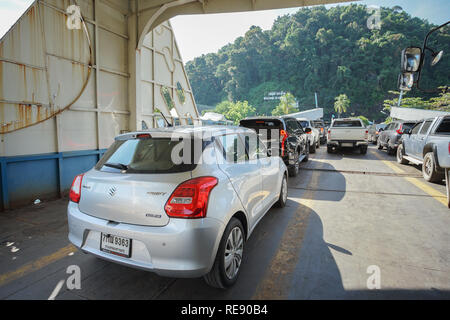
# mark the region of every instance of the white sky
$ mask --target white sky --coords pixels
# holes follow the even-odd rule
[[[223,46],[233,41],[238,37],[244,35],[247,30],[253,25],[259,26],[263,29],[270,29],[274,21],[278,16],[296,12],[299,8],[293,8],[289,9],[285,9],[251,12],[205,15],[181,16],[170,19],[175,32],[176,38],[184,61],[186,62],[202,54],[212,52],[216,52]],[[429,19],[431,22],[439,24],[444,23],[450,16],[450,7],[447,0],[364,0],[357,2],[369,5],[375,5],[389,7],[399,5],[411,15]],[[34,0],[0,0],[0,38],[4,35]]]

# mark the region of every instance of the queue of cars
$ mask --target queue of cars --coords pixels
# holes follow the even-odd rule
[[[245,243],[258,223],[273,205],[284,207],[288,196],[287,179],[298,175],[300,162],[308,161],[309,155],[320,143],[320,131],[308,120],[281,116],[277,117],[254,117],[241,120],[240,126],[203,126],[167,127],[122,134],[116,137],[114,142],[94,168],[75,177],[70,192],[68,210],[69,240],[82,251],[113,262],[171,277],[203,277],[210,286],[226,288],[236,283],[245,251]],[[423,120],[413,125],[405,122],[392,122],[384,131],[379,127],[378,141],[392,149],[397,147],[397,161],[402,164],[412,163],[422,164],[424,176],[428,181],[440,181],[450,169],[450,116]],[[369,130],[359,118],[334,119],[327,131],[327,152],[347,147],[357,149],[363,154],[367,153]]]

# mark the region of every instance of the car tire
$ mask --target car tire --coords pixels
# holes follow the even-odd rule
[[[309,150],[305,150],[305,156],[302,161],[303,162],[307,162],[309,159]]]
[[[315,142],[312,146],[311,144],[309,149],[310,153],[315,153],[316,151],[316,145]]]
[[[320,141],[318,140],[316,144],[316,147],[317,149],[320,148]]]
[[[276,207],[281,208],[285,207],[287,201],[288,189],[287,183],[287,179],[285,175],[283,175],[283,179],[281,185],[279,198],[277,202],[275,204]]]
[[[241,265],[244,251],[245,239],[245,234],[243,226],[239,219],[232,217],[226,227],[221,240],[219,246],[213,266],[210,272],[204,276],[205,282],[209,285],[216,288],[225,289],[231,286],[236,282],[239,275]],[[232,251],[241,251],[240,257],[236,254],[232,253],[228,253],[228,256],[232,255],[231,258],[232,259],[231,264],[238,264],[236,273],[228,269],[234,267],[231,265],[227,267],[225,263],[227,252],[234,244],[230,243],[230,237],[239,239],[239,232],[241,236],[242,244],[238,239],[238,244],[234,247],[242,249],[235,249]],[[230,277],[230,273],[235,274]],[[233,235],[232,232],[236,232]]]
[[[361,146],[360,149],[360,153],[364,155],[365,154],[367,154],[367,148],[369,147],[365,146]]]
[[[383,148],[382,144],[380,139],[378,137],[377,142],[377,146],[378,150],[382,150]]]
[[[438,172],[436,166],[436,164],[434,160],[434,156],[433,152],[429,152],[425,155],[422,166],[422,171],[424,179],[429,182],[438,182],[442,181],[444,177],[443,174]]]
[[[327,146],[327,153],[333,153],[333,147],[328,145]]]
[[[294,156],[295,162],[293,165],[289,165],[288,170],[290,178],[291,177],[296,177],[298,173],[299,169],[299,156],[298,151],[296,151]]]
[[[409,161],[403,158],[404,154],[403,146],[404,145],[400,144],[397,149],[396,157],[399,164],[403,164],[405,165],[409,163]]]
[[[389,142],[388,140],[387,143],[387,154],[390,155],[394,155],[396,150],[395,149],[390,147]]]

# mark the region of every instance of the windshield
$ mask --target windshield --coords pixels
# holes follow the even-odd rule
[[[183,160],[183,148],[178,144],[183,144],[183,141],[172,141],[171,138],[149,138],[147,139],[141,139],[119,140],[114,142],[95,167],[98,170],[110,172],[120,172],[124,171],[128,173],[172,173],[190,171],[195,168],[194,160],[189,163],[175,164],[172,159],[172,152],[177,145],[180,149],[178,156]],[[190,145],[193,149],[193,143],[186,143],[185,146]]]

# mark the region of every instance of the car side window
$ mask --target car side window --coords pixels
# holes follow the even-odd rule
[[[420,134],[425,134],[427,133],[430,126],[432,122],[432,120],[426,120],[424,124],[420,130]]]
[[[423,122],[420,122],[416,124],[413,128],[411,134],[416,134],[418,133],[421,126]]]
[[[243,143],[238,134],[226,134],[228,135],[218,136],[218,140],[222,148],[223,156],[226,161],[230,163],[234,163],[243,161],[248,160],[248,157]]]
[[[286,126],[288,133],[292,133],[293,134],[298,128],[298,126],[297,121],[293,120],[287,120],[286,122]]]
[[[254,134],[245,134],[243,136],[245,143],[245,147],[247,151],[249,160],[254,160],[258,159],[265,158],[268,156],[267,151],[267,149],[264,143],[260,140],[258,136]]]

